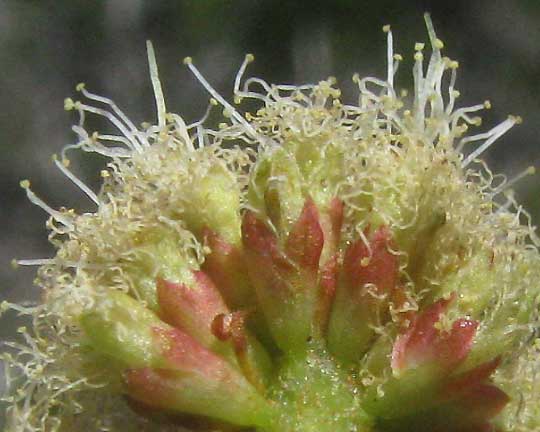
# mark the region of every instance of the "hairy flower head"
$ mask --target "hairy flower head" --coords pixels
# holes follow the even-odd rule
[[[43,302],[30,309],[15,305],[4,306],[32,316],[31,330],[21,329],[24,342],[9,342],[4,356],[9,383],[8,431],[137,430],[245,430],[299,432],[310,431],[535,431],[540,425],[537,403],[539,266],[538,241],[528,215],[515,201],[510,187],[533,168],[511,179],[493,174],[481,159],[484,152],[521,119],[511,116],[487,132],[472,132],[481,122],[476,113],[491,107],[489,101],[470,107],[458,107],[455,85],[458,63],[442,55],[443,46],[426,15],[431,54],[425,58],[425,44],[415,44],[412,92],[397,91],[393,81],[403,56],[394,53],[390,27],[383,28],[388,38],[388,67],[385,79],[352,77],[359,90],[356,104],[345,103],[333,77],[313,85],[271,85],[258,78],[243,78],[253,56],[247,55],[235,79],[233,103],[257,107],[251,112],[235,108],[213,89],[188,57],[183,61],[212,97],[204,118],[190,125],[166,109],[152,46],[148,45],[150,70],[157,106],[157,124],[134,125],[113,101],[91,93],[79,83],[80,100],[66,99],[65,109],[78,111],[77,143],[66,147],[53,163],[96,204],[96,212],[80,214],[70,209],[52,209],[33,193],[27,180],[21,183],[31,201],[49,213],[50,240],[58,251],[52,259],[22,260],[18,264],[39,264],[38,283],[43,288]],[[99,193],[93,192],[69,170],[69,153],[77,149],[110,157]],[[85,130],[85,115],[104,116],[118,132],[114,135]],[[206,125],[210,109],[223,109],[223,121],[216,129]]]

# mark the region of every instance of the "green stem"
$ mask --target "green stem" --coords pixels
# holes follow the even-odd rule
[[[288,356],[286,361],[282,364],[278,375],[270,391],[270,396],[277,404],[280,415],[276,422],[267,428],[258,429],[258,432],[368,432],[372,430],[370,418],[360,407],[360,401],[358,396],[354,394],[353,387],[347,383],[350,379],[346,371],[341,370],[325,351],[321,349],[312,349],[304,355]]]

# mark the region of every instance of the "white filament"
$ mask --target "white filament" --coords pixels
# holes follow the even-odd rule
[[[467,167],[467,166],[484,152],[499,138],[503,135],[516,124],[516,118],[510,116],[509,118],[491,130],[489,133],[492,136],[470,154],[462,163],[463,168]]]
[[[165,102],[159,76],[157,64],[155,54],[152,43],[149,40],[146,42],[147,46],[147,51],[149,67],[150,76],[153,88],[157,111],[158,120],[158,124],[160,128],[164,127],[166,123],[166,109]]]
[[[60,161],[54,156],[53,161],[59,170],[80,189],[95,203],[99,206],[100,202],[96,194],[67,168],[63,161]]]

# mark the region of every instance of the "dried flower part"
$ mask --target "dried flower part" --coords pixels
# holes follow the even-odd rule
[[[441,55],[442,45],[426,15],[431,54],[424,66],[424,43],[415,45],[412,96],[397,90],[393,80],[403,57],[394,53],[390,28],[386,25],[388,65],[386,79],[352,77],[360,92],[357,105],[344,104],[333,77],[314,85],[270,85],[257,78],[244,79],[245,70],[254,57],[247,55],[234,82],[234,103],[249,99],[261,102],[256,112],[240,112],[217,93],[188,58],[183,62],[213,97],[203,119],[188,126],[180,116],[167,112],[152,46],[148,45],[150,72],[157,103],[157,122],[137,128],[113,101],[91,93],[80,83],[81,101],[66,100],[65,108],[80,113],[77,145],[67,146],[53,163],[96,204],[96,212],[80,214],[70,209],[54,210],[32,192],[28,180],[21,183],[31,201],[49,213],[50,238],[58,253],[51,259],[16,261],[21,265],[39,265],[37,281],[44,291],[43,302],[33,308],[3,304],[2,309],[32,315],[32,329],[21,329],[23,342],[7,343],[4,358],[9,382],[7,431],[156,431],[203,430],[275,432],[535,431],[540,428],[538,393],[538,328],[540,261],[537,238],[527,213],[515,201],[509,188],[532,169],[502,183],[496,181],[480,156],[502,135],[521,120],[512,116],[486,133],[468,134],[468,129],[480,124],[474,113],[490,107],[489,103],[457,108],[456,62]],[[110,157],[99,193],[93,192],[70,171],[68,154],[76,148]],[[83,119],[89,113],[106,118],[118,131],[118,135],[86,132]],[[207,124],[208,113],[215,105],[223,106],[224,121],[215,129]]]

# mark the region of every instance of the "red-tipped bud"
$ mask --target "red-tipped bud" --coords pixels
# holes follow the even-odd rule
[[[392,356],[392,368],[396,371],[415,367],[427,363],[432,363],[446,373],[450,372],[462,362],[469,353],[478,324],[475,320],[459,319],[455,321],[450,329],[446,331],[439,329],[437,325],[442,316],[455,296],[449,299],[441,299],[416,316],[406,332],[398,337],[394,345]]]
[[[265,383],[270,361],[266,353],[262,347],[254,337],[250,335],[246,327],[247,311],[238,311],[228,314],[221,314],[216,316],[212,324],[212,332],[219,340],[224,341],[231,342],[235,352],[238,363],[245,377],[258,389],[263,393],[265,389]]]
[[[285,350],[303,350],[313,335],[320,301],[318,274],[320,257],[324,242],[324,235],[320,225],[318,211],[313,201],[309,198],[304,204],[303,210],[286,238],[283,252],[279,247],[277,238],[264,223],[251,212],[245,212],[242,230],[249,275],[256,289],[258,302],[265,315],[269,327],[279,347]],[[291,315],[297,318],[291,320]]]
[[[129,396],[149,406],[168,410],[208,416],[244,426],[254,426],[267,419],[269,409],[262,398],[241,374],[220,357],[202,346],[192,337],[178,329],[153,328],[154,340],[162,358],[162,364],[157,368],[129,369],[124,376]]]
[[[389,318],[388,306],[398,286],[399,264],[398,256],[392,252],[392,239],[387,227],[383,226],[369,236],[367,240],[359,239],[346,250],[329,328],[329,344],[331,351],[343,361],[348,362],[358,359],[364,352],[374,334],[373,328],[384,324]]]
[[[204,236],[205,242],[211,252],[205,257],[205,261],[202,268],[211,278],[215,283],[230,308],[241,308],[248,307],[256,303],[253,294],[247,274],[245,262],[241,248],[226,241],[214,231],[209,229],[204,229]]]
[[[307,271],[316,277],[319,267],[319,262],[324,242],[324,235],[319,220],[319,213],[312,199],[307,199],[305,203],[301,214],[289,233],[285,247],[285,252],[287,257],[299,265],[301,269]]]
[[[391,292],[396,285],[398,276],[399,264],[397,255],[391,251],[392,244],[391,235],[387,228],[382,226],[369,237],[369,243],[367,244],[360,238],[348,248],[344,258],[343,269],[343,274],[344,280],[350,290],[356,291],[351,295],[366,297],[372,296],[384,296]],[[367,293],[372,288],[373,292]]]
[[[215,340],[211,330],[211,323],[217,315],[229,312],[220,294],[209,277],[199,270],[193,274],[193,283],[189,285],[181,283],[173,283],[160,278],[157,279],[157,294],[161,318],[168,323],[187,332],[198,340],[205,346],[210,347]]]

